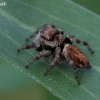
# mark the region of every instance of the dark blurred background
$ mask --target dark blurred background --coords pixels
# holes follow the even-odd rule
[[[36,82],[31,78],[26,75],[18,69],[11,64],[9,63],[5,60],[0,57],[0,100],[61,100],[59,99],[52,94],[46,89],[42,86]],[[95,0],[97,1],[91,0],[72,0],[75,2],[96,13],[99,14],[100,14],[100,0]]]
[[[100,15],[100,0],[71,0],[78,4],[86,8],[99,15]]]

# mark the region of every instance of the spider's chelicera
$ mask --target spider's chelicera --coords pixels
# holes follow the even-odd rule
[[[31,64],[35,61],[41,58],[42,57],[50,57],[52,54],[53,58],[53,59],[51,63],[49,68],[48,68],[44,74],[45,75],[49,74],[48,73],[55,65],[61,58],[64,58],[74,70],[76,80],[78,84],[80,84],[79,77],[78,79],[78,74],[77,67],[82,68],[86,68],[90,69],[91,67],[91,65],[90,65],[88,60],[85,55],[84,55],[80,49],[75,46],[71,45],[74,43],[72,42],[80,43],[86,46],[91,53],[95,53],[94,52],[90,47],[87,42],[83,41],[80,40],[75,38],[74,36],[68,35],[67,35],[64,40],[63,35],[63,30],[62,30],[58,28],[54,28],[56,27],[52,24],[47,24],[45,25],[40,28],[35,32],[27,38],[25,39],[28,41],[35,36],[35,38],[32,43],[22,47],[18,49],[18,53],[19,52],[25,49],[35,48],[36,50],[40,52],[39,54],[32,59],[30,61],[25,67],[28,68],[30,65]]]

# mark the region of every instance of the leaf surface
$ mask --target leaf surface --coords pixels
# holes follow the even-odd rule
[[[41,84],[45,87],[51,92],[55,95],[63,100],[99,100],[100,96],[100,89],[99,91],[100,83],[100,51],[99,53],[100,47],[100,27],[100,16],[99,16],[88,10],[68,0],[6,0],[4,1],[8,4],[4,7],[0,7],[0,55],[20,69],[22,71]],[[43,74],[45,71],[49,66],[49,59],[47,59],[43,58],[33,63],[29,69],[25,69],[25,66],[31,58],[32,58],[39,53],[32,49],[26,50],[20,53],[17,53],[17,49],[24,45],[25,45],[31,42],[31,41],[27,43],[25,39],[38,28],[47,23],[53,23],[55,26],[60,28],[64,30],[64,37],[68,34],[74,35],[77,38],[88,42],[95,52],[95,54],[91,55],[87,48],[81,45],[74,44],[76,45],[82,50],[89,60],[92,66],[92,69],[88,70],[89,69],[79,69],[79,77],[81,82],[81,86],[77,85],[72,68],[68,65],[68,63],[61,64],[57,64],[49,73],[49,75],[45,77]]]

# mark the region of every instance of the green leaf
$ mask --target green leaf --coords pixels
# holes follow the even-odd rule
[[[100,89],[99,91],[100,83],[100,51],[99,53],[100,47],[100,17],[92,12],[76,4],[69,0],[5,0],[5,1],[7,5],[3,7],[4,6],[0,7],[0,55],[20,69],[22,71],[41,84],[45,87],[51,92],[55,95],[63,100],[99,100],[100,96]],[[57,64],[49,73],[49,75],[45,77],[43,74],[45,71],[49,66],[49,60],[44,58],[41,59],[33,63],[29,69],[25,69],[25,66],[31,58],[32,58],[39,53],[32,49],[30,50],[26,50],[20,53],[17,52],[17,49],[24,45],[28,44],[25,40],[26,38],[38,28],[47,23],[52,23],[57,27],[62,28],[64,31],[64,36],[68,35],[66,34],[71,34],[75,36],[75,37],[88,42],[93,49],[94,49],[95,53],[94,55],[91,55],[87,48],[81,45],[74,44],[77,45],[82,50],[89,60],[92,66],[92,69],[88,70],[89,69],[79,69],[79,76],[81,83],[80,87],[76,82],[72,68],[68,65],[68,63],[61,64]],[[1,0],[0,0],[1,3],[3,1]]]

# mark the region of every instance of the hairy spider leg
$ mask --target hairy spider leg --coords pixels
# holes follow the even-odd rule
[[[50,66],[46,71],[44,74],[45,75],[47,75],[49,71],[53,68],[58,61],[60,57],[61,53],[61,51],[60,47],[57,47],[55,50],[55,57],[51,64],[50,65]]]
[[[82,44],[87,47],[89,51],[93,54],[94,52],[91,48],[87,42],[79,40],[80,39],[77,39],[70,35],[70,36],[65,37],[68,38],[69,38],[72,43],[74,42]],[[67,40],[67,39],[66,38],[66,40]]]
[[[69,63],[72,68],[73,68],[76,80],[79,85],[80,85],[80,81],[79,80],[77,67],[74,63],[75,62],[71,61]]]
[[[26,68],[28,68],[30,65],[31,64],[35,61],[41,58],[42,57],[47,57],[51,55],[51,51],[49,50],[45,50],[43,51],[42,51],[36,56],[32,59],[31,60],[25,67]]]
[[[62,53],[63,55],[69,63],[69,65],[73,68],[76,80],[79,85],[80,85],[80,81],[79,80],[77,67],[74,63],[70,58],[66,50],[66,55],[63,51]]]
[[[47,24],[44,25],[35,32],[28,37],[27,36],[26,41],[28,41],[32,38],[39,33],[41,33],[44,28]]]
[[[18,49],[17,51],[19,52],[26,49],[34,48],[34,44],[32,43],[30,44],[29,44]]]
[[[38,51],[42,51],[42,47],[41,43],[32,43],[30,44],[29,44],[18,49],[17,51],[19,52],[26,49],[34,48]]]

